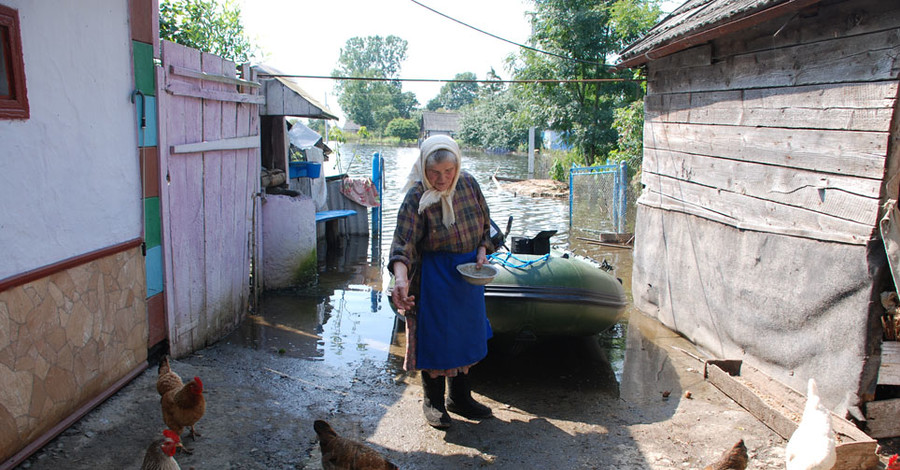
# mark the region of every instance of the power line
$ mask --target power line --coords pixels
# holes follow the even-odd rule
[[[483,30],[452,17],[434,9],[416,0],[409,0],[426,9],[457,23],[494,38],[525,49],[559,58],[565,60],[578,62],[593,65],[598,65],[605,67],[612,68],[612,66],[599,62],[586,60],[570,57],[539,49],[512,41]]]
[[[530,79],[496,80],[484,79],[480,80],[474,79],[439,79],[417,78],[395,78],[373,77],[333,76],[300,75],[290,74],[276,74],[260,73],[259,77],[284,78],[319,79],[357,81],[390,82],[425,82],[458,83],[501,84],[511,83],[516,84],[559,83],[592,83],[615,82],[631,82],[640,83],[646,81],[645,79],[605,78],[567,79]]]

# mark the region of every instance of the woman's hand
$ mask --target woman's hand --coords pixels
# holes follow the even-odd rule
[[[481,269],[482,266],[487,263],[486,248],[483,246],[479,246],[477,250],[476,261],[476,265],[477,263],[476,269]]]
[[[408,268],[405,264],[399,261],[395,261],[393,268],[393,273],[395,277],[394,286],[391,295],[391,299],[398,310],[411,310],[415,305],[415,296],[409,296]]]
[[[408,281],[405,279],[401,280],[396,278],[392,292],[392,300],[395,306],[400,310],[408,311],[415,307],[415,296],[408,295],[409,288]]]

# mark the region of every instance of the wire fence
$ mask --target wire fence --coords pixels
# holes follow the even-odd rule
[[[624,163],[621,164],[571,168],[569,172],[569,228],[590,232],[607,233],[626,233],[628,229],[627,217],[628,213],[627,169]]]

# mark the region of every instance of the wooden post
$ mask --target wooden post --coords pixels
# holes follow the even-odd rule
[[[528,175],[529,179],[533,178],[534,171],[535,143],[535,127],[533,126],[529,128],[529,142],[528,165]]]

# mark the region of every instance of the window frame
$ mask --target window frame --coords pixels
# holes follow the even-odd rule
[[[30,115],[27,93],[18,11],[4,5],[0,5],[0,35],[5,30],[8,34],[3,56],[6,60],[5,68],[7,72],[11,94],[11,98],[0,97],[0,119],[28,119]]]

